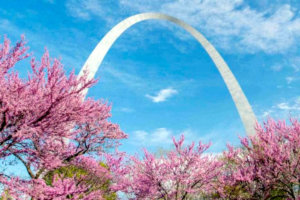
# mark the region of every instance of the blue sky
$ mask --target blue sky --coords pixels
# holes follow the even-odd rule
[[[261,123],[269,117],[287,120],[291,116],[299,119],[300,109],[300,47],[300,3],[296,0],[175,0],[142,0],[77,0],[11,1],[0,0],[0,36],[6,35],[14,42],[18,40],[21,34],[25,35],[31,52],[39,59],[46,46],[51,56],[61,58],[67,72],[73,69],[78,73],[90,53],[103,36],[116,24],[127,17],[142,12],[160,12],[180,18],[204,34],[224,58],[239,82]],[[211,152],[219,152],[224,149],[227,142],[238,144],[238,135],[245,136],[242,124],[228,91],[219,73],[210,59],[201,46],[182,29],[171,23],[154,20],[142,22],[132,27],[119,38],[108,53],[96,77],[101,79],[89,92],[88,96],[112,103],[112,121],[119,124],[124,132],[129,135],[129,139],[124,142],[120,149],[134,154],[144,146],[154,152],[161,148],[168,149],[171,145],[171,137],[185,133],[188,142],[201,140],[205,142],[212,142]],[[29,69],[29,59],[16,67],[23,76]]]

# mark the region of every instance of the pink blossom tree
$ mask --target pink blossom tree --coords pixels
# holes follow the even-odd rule
[[[77,193],[73,179],[67,180],[56,181],[53,187],[46,186],[45,184],[41,184],[43,175],[48,171],[72,163],[80,164],[86,158],[93,160],[92,154],[101,152],[106,148],[117,146],[119,140],[127,137],[118,126],[108,121],[110,115],[110,106],[103,102],[90,99],[83,100],[82,90],[91,87],[96,81],[87,79],[86,75],[80,77],[76,77],[73,72],[66,76],[60,61],[55,59],[51,61],[47,50],[38,64],[33,57],[30,65],[32,70],[27,79],[21,79],[17,72],[13,72],[13,67],[20,61],[29,56],[26,53],[27,49],[24,45],[23,39],[11,49],[9,40],[5,38],[3,43],[0,47],[0,159],[5,162],[8,158],[15,158],[18,162],[23,164],[29,176],[30,180],[22,180],[16,177],[11,177],[2,172],[0,181],[6,186],[10,183],[20,186],[16,192],[22,192],[31,191],[31,194],[37,193],[46,194],[56,194],[52,188],[61,188],[65,183],[69,184],[73,194]],[[50,197],[36,197],[40,199],[55,199],[53,195]],[[80,192],[84,186],[76,184]],[[104,172],[100,176],[104,176]],[[37,187],[39,189],[32,190]]]
[[[222,197],[232,199],[300,199],[300,123],[296,120],[291,120],[292,124],[290,126],[285,123],[280,121],[276,123],[274,120],[270,120],[262,127],[257,125],[257,131],[255,136],[241,139],[242,148],[234,148],[229,146],[229,150],[224,153],[226,163],[224,171],[224,175],[220,178],[221,182],[218,184],[223,185],[220,193]]]
[[[124,165],[124,155],[114,158],[108,154],[107,159],[111,170],[114,174],[116,183],[114,187],[115,190],[124,192],[129,195],[132,199],[182,199],[194,199],[198,197],[202,194],[208,194],[213,188],[213,184],[220,172],[219,168],[223,164],[212,157],[203,153],[211,146],[200,142],[196,148],[194,143],[185,147],[183,146],[184,136],[181,136],[180,140],[177,141],[173,138],[175,149],[167,153],[167,155],[157,158],[152,154],[145,150],[144,153],[144,159],[140,160],[137,156],[130,158],[128,163]]]

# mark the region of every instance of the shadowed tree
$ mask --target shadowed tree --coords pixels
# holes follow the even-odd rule
[[[95,172],[94,170],[90,170],[91,166],[87,167],[82,165],[83,164],[79,165],[74,164],[74,165],[63,166],[54,170],[50,171],[44,176],[44,180],[45,180],[47,185],[52,185],[53,181],[53,179],[57,174],[59,178],[63,179],[76,177],[77,179],[77,184],[83,184],[85,185],[90,189],[85,193],[88,194],[95,191],[101,191],[101,192],[103,199],[108,200],[116,200],[117,196],[115,192],[111,191],[110,187],[111,183],[111,181],[109,177],[101,177],[102,173],[100,175],[96,173]],[[102,162],[101,163],[100,161],[99,166],[93,166],[96,168],[102,167],[108,170],[108,166]],[[83,197],[86,194],[82,194]]]

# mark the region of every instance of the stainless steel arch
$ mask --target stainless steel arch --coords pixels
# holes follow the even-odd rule
[[[246,131],[247,135],[254,135],[254,127],[257,120],[248,101],[239,85],[239,84],[226,63],[218,52],[208,40],[199,32],[191,26],[180,20],[174,17],[159,13],[142,13],[130,17],[122,21],[111,29],[102,39],[90,55],[81,70],[79,76],[83,75],[83,71],[87,71],[89,79],[94,77],[106,54],[112,45],[120,35],[130,27],[135,24],[142,21],[152,19],[166,20],[174,23],[185,29],[188,32],[200,43],[209,55],[213,61],[220,73],[230,93],[235,104]],[[87,91],[86,89],[82,94],[86,95]]]

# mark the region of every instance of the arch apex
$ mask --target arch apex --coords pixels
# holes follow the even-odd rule
[[[142,21],[153,19],[164,20],[172,22],[176,24],[184,29],[192,35],[202,46],[208,54],[214,63],[221,75],[229,91],[237,109],[246,131],[247,135],[252,135],[256,132],[254,128],[257,120],[253,111],[245,95],[235,77],[231,71],[227,64],[219,53],[215,48],[201,33],[191,26],[183,21],[177,18],[161,13],[151,12],[146,13],[141,13],[127,18],[122,21],[113,27],[102,39],[97,45],[88,58],[80,71],[79,76],[83,75],[84,71],[87,71],[88,74],[88,78],[94,78],[95,75],[105,56],[113,44],[118,38],[121,34],[133,25]],[[84,96],[86,95],[88,90],[87,89],[83,91]]]

